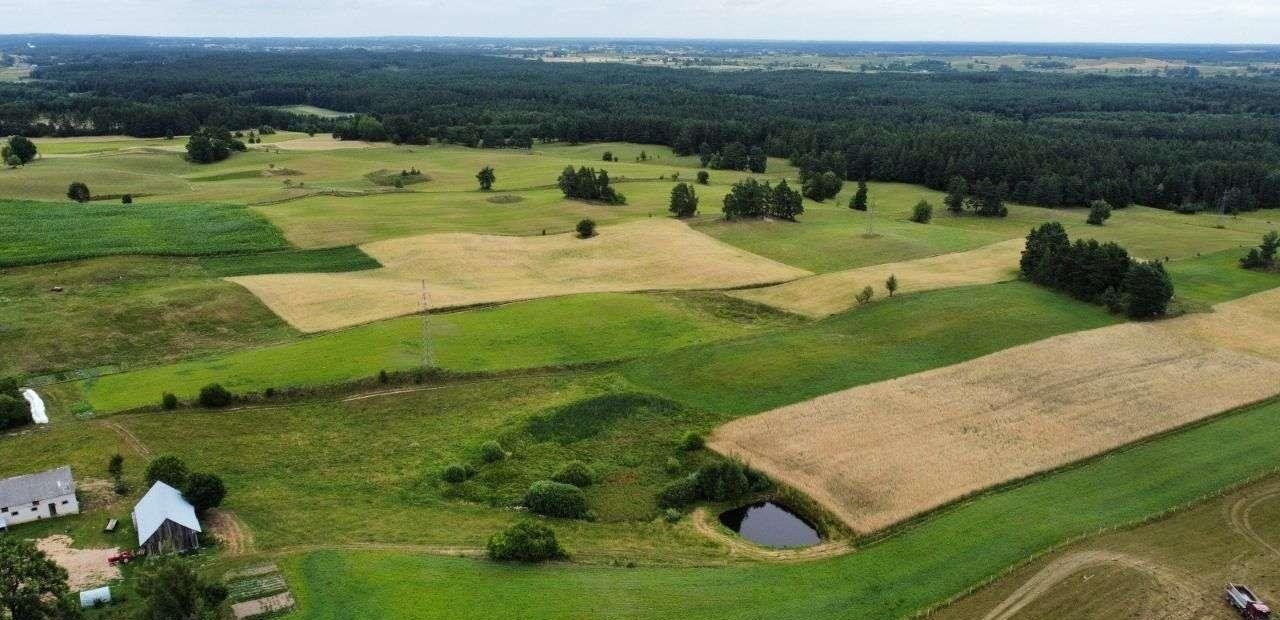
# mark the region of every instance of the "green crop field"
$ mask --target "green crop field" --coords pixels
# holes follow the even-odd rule
[[[463,372],[488,372],[572,365],[636,357],[746,335],[795,322],[791,319],[721,296],[701,295],[668,296],[604,294],[552,298],[477,310],[433,315],[427,322],[428,343],[435,363],[445,369]],[[189,399],[203,386],[217,381],[235,392],[257,392],[269,388],[316,386],[371,377],[381,370],[396,371],[419,367],[423,362],[423,318],[405,317],[306,338],[293,343],[101,377],[82,382],[82,390],[95,409],[104,412],[156,404],[164,391]]]

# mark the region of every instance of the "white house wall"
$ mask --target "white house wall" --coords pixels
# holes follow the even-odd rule
[[[41,500],[33,503],[29,503],[19,506],[0,506],[3,510],[0,514],[9,526],[35,521],[79,513],[78,501],[73,493],[46,500]],[[51,515],[49,507],[50,503],[54,505],[56,513]]]

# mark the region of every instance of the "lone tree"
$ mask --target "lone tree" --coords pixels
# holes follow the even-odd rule
[[[490,191],[496,179],[494,169],[490,166],[485,166],[477,173],[476,177],[478,181],[480,189],[483,191]]]
[[[176,456],[166,455],[157,458],[150,463],[146,471],[146,477],[148,488],[158,481],[164,482],[170,486],[180,490],[186,487],[190,473],[185,463]]]
[[[575,229],[580,238],[586,239],[595,235],[595,228],[596,226],[594,221],[588,218],[582,220],[576,225]]]
[[[870,285],[866,285],[860,292],[855,295],[855,300],[859,306],[865,305],[871,301],[874,295],[874,290]]]
[[[50,559],[32,543],[13,536],[0,537],[0,618],[7,618],[27,620],[60,620],[80,617],[78,611],[70,599],[66,571]]]
[[[885,282],[885,287],[888,293],[888,296],[892,298],[899,287],[899,284],[895,274],[891,274]]]
[[[704,185],[707,185],[709,182],[709,173],[705,170],[698,170],[696,177],[697,183]]]
[[[67,197],[72,200],[80,203],[84,203],[89,201],[91,197],[90,191],[88,187],[85,183],[77,181],[70,184],[67,191]]]
[[[226,489],[221,479],[216,475],[204,473],[194,473],[189,476],[183,494],[185,498],[189,501],[198,513],[203,513],[220,505],[226,494]]]
[[[6,145],[0,149],[0,159],[3,159],[7,164],[16,158],[19,166],[30,162],[35,159],[38,151],[36,146],[32,141],[25,137],[16,135],[9,138]]]
[[[868,204],[868,190],[865,180],[860,180],[857,185],[857,189],[850,203],[850,208],[859,211],[866,211]]]
[[[1102,226],[1106,220],[1110,218],[1112,213],[1112,208],[1110,204],[1104,200],[1095,200],[1090,205],[1090,211],[1087,220],[1088,225]]]
[[[671,191],[669,211],[680,218],[685,218],[690,217],[697,212],[698,203],[698,199],[692,186],[682,182],[674,186]]]
[[[912,214],[909,219],[913,222],[922,224],[926,224],[931,221],[933,214],[933,208],[932,204],[925,200],[920,200],[913,208]]]

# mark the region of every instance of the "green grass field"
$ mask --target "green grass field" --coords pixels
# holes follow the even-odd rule
[[[378,618],[485,618],[516,607],[527,618],[591,617],[596,618],[895,618],[909,615],[960,594],[972,586],[998,576],[1009,567],[1072,538],[1150,518],[1274,469],[1280,453],[1280,405],[1269,403],[1008,489],[989,493],[942,512],[894,536],[838,559],[796,564],[703,568],[555,566],[525,567],[389,552],[316,552],[292,558],[284,564],[302,604],[299,617],[313,619],[358,616]]]
[[[284,249],[286,245],[279,233],[265,220],[243,207],[208,205],[146,204],[127,205],[91,202],[83,204],[16,201],[0,201],[0,267],[121,254],[180,255],[197,255]]]
[[[638,357],[750,334],[790,324],[795,320],[717,295],[647,295],[605,294],[552,298],[469,311],[434,315],[429,318],[430,347],[436,363],[444,369],[466,372],[487,372],[571,365]],[[423,363],[421,317],[404,317],[307,338],[288,344],[107,376],[82,382],[82,390],[95,409],[105,412],[155,404],[165,391],[192,398],[201,386],[217,382],[236,392],[332,384],[375,376],[381,370],[396,371],[419,367]]]

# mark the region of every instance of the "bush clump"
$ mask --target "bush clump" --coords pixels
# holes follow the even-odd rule
[[[166,392],[162,396],[161,405],[164,410],[173,410],[177,408],[179,402],[175,394]]]
[[[208,408],[218,408],[227,406],[231,404],[233,399],[233,394],[228,390],[219,384],[215,383],[201,387],[198,398],[198,403],[202,406]]]
[[[669,484],[660,492],[658,500],[659,506],[666,508],[677,508],[687,506],[699,500],[698,493],[697,477],[695,473],[677,480]]]
[[[547,480],[534,482],[529,488],[524,499],[524,505],[532,512],[539,515],[562,518],[582,518],[588,515],[587,503],[585,495],[579,487],[569,484]]]
[[[581,220],[576,226],[575,229],[580,238],[589,238],[595,235],[596,223],[590,218]]]
[[[681,437],[681,448],[685,451],[695,451],[705,448],[705,439],[703,435],[694,431],[688,431]]]
[[[913,207],[912,213],[909,219],[913,222],[923,224],[927,224],[931,221],[933,214],[933,206],[928,201],[922,200]]]
[[[594,481],[595,474],[587,465],[579,461],[568,462],[554,474],[551,479],[556,482],[573,485],[580,488],[585,488],[591,485]]]
[[[476,471],[474,467],[468,463],[454,463],[447,466],[442,472],[441,477],[443,481],[453,484],[459,484],[469,479],[475,475]]]
[[[706,463],[696,472],[687,477],[675,481],[665,487],[659,494],[658,503],[662,508],[680,508],[701,500],[720,502],[735,500],[749,493],[762,492],[772,488],[772,483],[766,476],[735,459],[716,459]]]
[[[527,521],[518,523],[505,530],[490,537],[487,548],[489,558],[496,561],[539,562],[566,558],[566,554],[557,541],[554,531],[544,525]]]
[[[493,463],[503,460],[507,457],[507,453],[503,448],[500,443],[495,440],[491,440],[484,443],[480,448],[482,461],[486,463]]]

